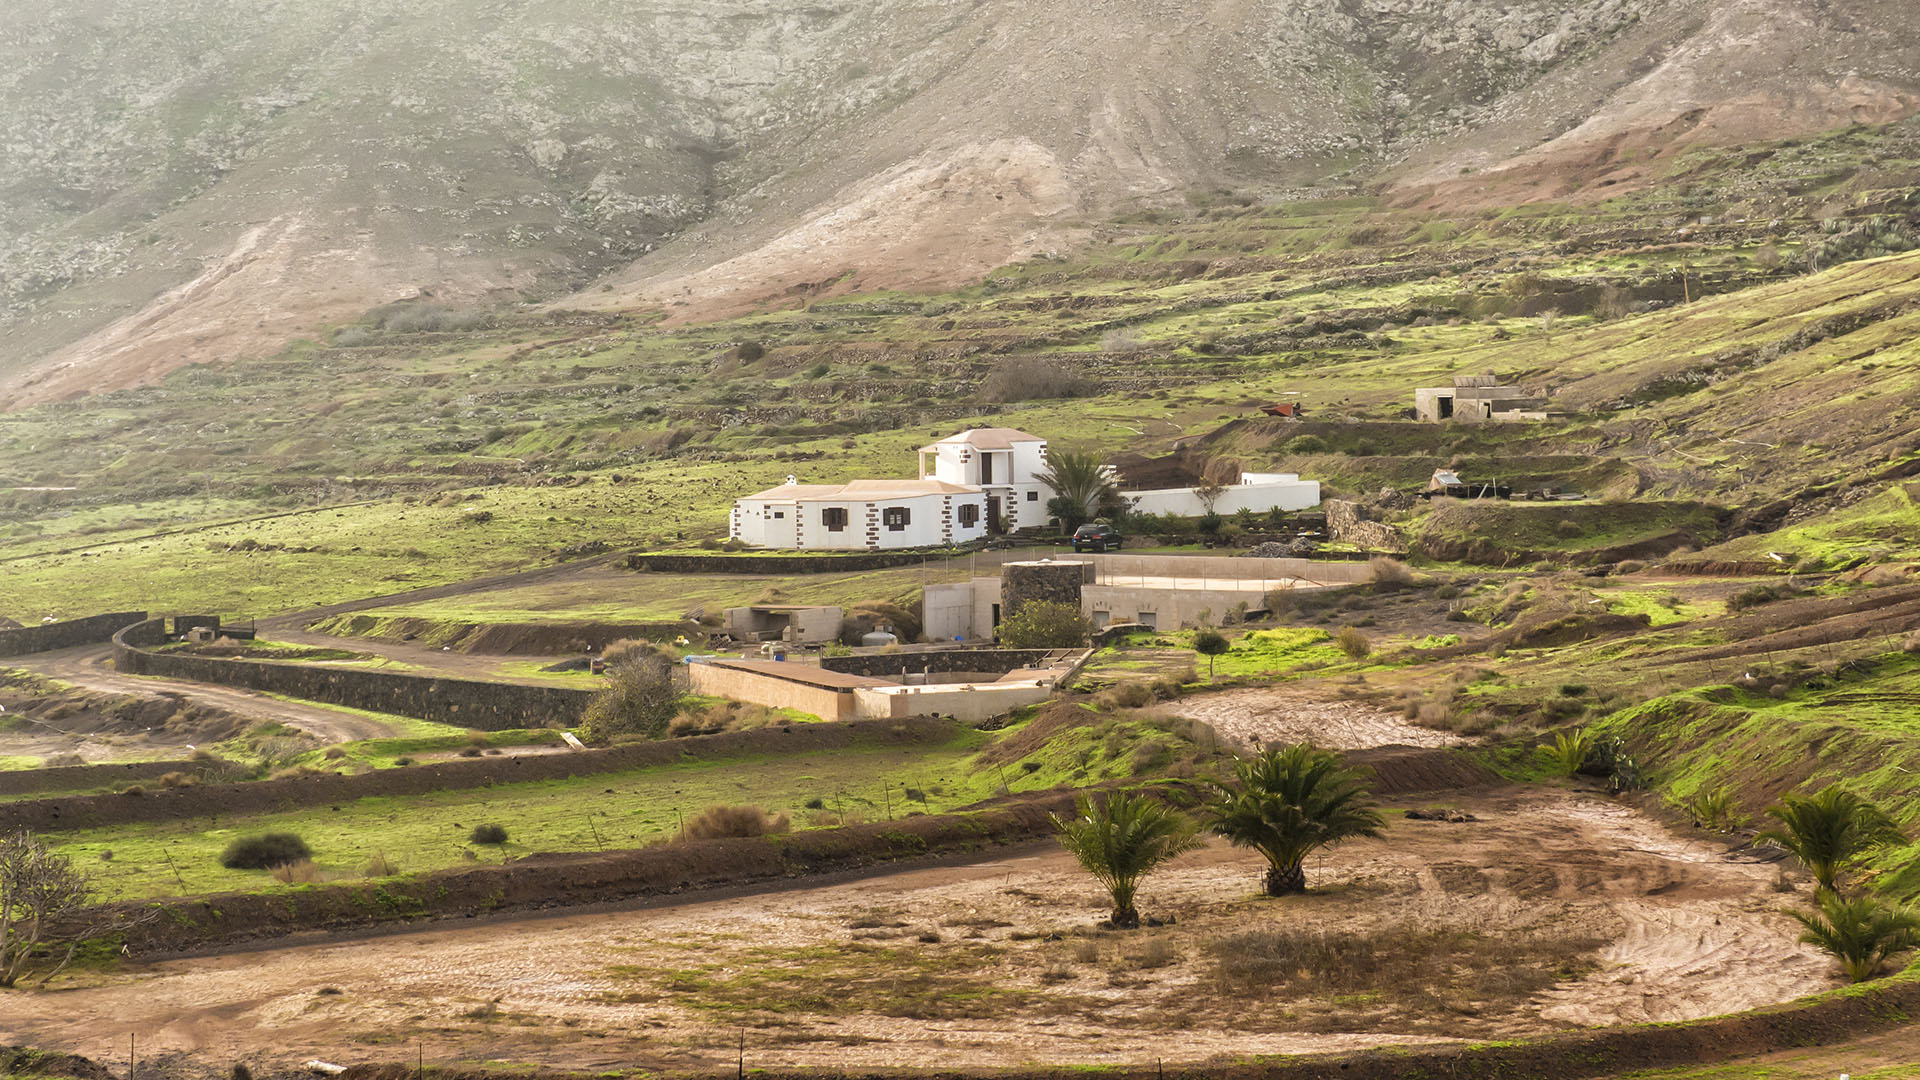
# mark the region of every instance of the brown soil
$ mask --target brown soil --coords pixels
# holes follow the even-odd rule
[[[392,1060],[419,1041],[428,1060],[511,1060],[582,1069],[731,1066],[743,1029],[749,1065],[871,1066],[1199,1060],[1449,1039],[1503,1038],[1621,1020],[1686,1018],[1762,1006],[1830,985],[1826,963],[1799,947],[1769,888],[1774,868],[1733,859],[1713,844],[1675,840],[1635,811],[1590,795],[1545,789],[1508,789],[1458,800],[1477,823],[1394,822],[1386,839],[1350,844],[1311,864],[1314,895],[1280,902],[1254,897],[1258,858],[1216,843],[1148,881],[1142,909],[1177,924],[1124,935],[1095,930],[1103,897],[1057,849],[795,891],[624,912],[517,921],[357,942],[138,966],[81,987],[16,999],[0,1024],[0,1037],[106,1059],[134,1033],[151,1052],[191,1051],[207,1063]],[[1213,943],[1225,935],[1260,929],[1378,934],[1436,931],[1489,942],[1532,941],[1541,953],[1516,954],[1499,979],[1400,985],[1337,1000],[1304,987],[1286,994],[1235,991],[1222,979]],[[1536,992],[1511,986],[1513,969],[1553,982],[1559,966],[1586,972]]]
[[[1445,747],[1468,742],[1459,736],[1418,726],[1375,704],[1327,699],[1324,689],[1287,686],[1273,686],[1232,690],[1182,699],[1169,707],[1175,714],[1208,723],[1223,738],[1243,747],[1254,748],[1274,743],[1312,742],[1325,748],[1343,750],[1384,746]]]
[[[384,723],[351,713],[283,701],[235,688],[134,677],[117,673],[110,667],[111,645],[99,644],[15,658],[9,664],[94,692],[147,699],[176,698],[202,708],[222,711],[255,723],[270,721],[283,723],[329,743],[390,736],[394,732]]]
[[[150,692],[137,696],[104,693],[56,685],[31,676],[0,676],[0,751],[0,755],[51,758],[71,755],[91,764],[180,754],[185,748],[236,737],[252,725],[249,720],[219,707],[186,700],[182,695]]]

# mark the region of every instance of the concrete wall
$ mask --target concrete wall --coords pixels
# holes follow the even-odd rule
[[[768,611],[765,607],[726,608],[726,627],[729,634],[738,640],[780,640],[797,643],[814,643],[834,641],[838,638],[844,611],[838,605]]]
[[[114,637],[115,666],[120,672],[244,687],[314,701],[431,720],[482,731],[571,725],[578,720],[595,691],[430,677],[392,673],[152,652],[147,648],[165,640],[160,620],[150,620],[125,629]]]
[[[941,649],[921,651],[907,651],[821,658],[819,667],[826,670],[877,678],[894,678],[910,673],[935,672],[981,672],[1002,674],[1044,662],[1049,651],[1033,649]]]
[[[1215,511],[1225,516],[1245,509],[1261,514],[1276,509],[1291,512],[1312,508],[1320,503],[1320,485],[1314,481],[1264,479],[1226,487],[1214,504]],[[1194,516],[1205,514],[1207,508],[1190,487],[1121,492],[1132,503],[1134,512]]]
[[[862,718],[880,719],[938,715],[950,716],[963,723],[976,723],[996,717],[1021,707],[1049,700],[1053,693],[1051,687],[1037,682],[980,684],[966,687],[944,686],[865,688],[854,691]]]
[[[0,631],[0,657],[17,656],[109,641],[119,630],[147,619],[146,612],[122,612],[104,614],[78,619]]]
[[[693,693],[724,697],[774,708],[791,708],[829,720],[845,720],[855,718],[856,702],[851,691],[815,686],[757,671],[739,669],[713,663],[689,664],[689,685]]]
[[[923,590],[922,617],[923,633],[929,641],[971,640],[975,637],[973,612],[974,604],[974,584],[970,583],[929,585]]]
[[[1353,584],[1372,580],[1372,569],[1365,562],[1336,562],[1288,558],[1257,558],[1222,556],[1142,555],[1111,553],[1079,555],[1075,557],[1093,563],[1096,573],[1095,582],[1103,584],[1123,584],[1126,577],[1152,577],[1212,579],[1222,581],[1259,581],[1276,582],[1286,579],[1297,579],[1314,584]]]
[[[1260,589],[1214,589],[1204,590],[1092,585],[1085,589],[1085,610],[1097,629],[1114,623],[1141,622],[1159,629],[1172,629],[1196,624],[1204,610],[1216,625],[1241,602],[1245,601],[1249,610],[1262,610],[1265,606],[1265,591]]]

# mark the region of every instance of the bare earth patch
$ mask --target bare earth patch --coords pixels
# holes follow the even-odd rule
[[[1147,882],[1142,910],[1173,924],[1120,935],[1095,928],[1104,910],[1098,888],[1052,845],[969,866],[920,869],[854,882],[623,912],[569,915],[141,966],[72,989],[10,998],[0,1039],[109,1058],[133,1033],[147,1052],[191,1051],[207,1063],[410,1060],[418,1039],[428,1060],[525,1060],[575,1069],[730,1067],[743,1030],[748,1066],[999,1065],[1213,1059],[1453,1039],[1511,1038],[1589,1024],[1705,1016],[1786,1000],[1830,985],[1828,965],[1796,944],[1768,866],[1731,859],[1720,845],[1675,839],[1637,812],[1592,795],[1518,787],[1458,800],[1478,822],[1416,822],[1392,813],[1388,837],[1345,846],[1309,865],[1314,894],[1277,902],[1257,896],[1258,858],[1216,842]]]
[[[1453,746],[1469,741],[1459,736],[1418,726],[1375,704],[1326,699],[1322,690],[1280,686],[1239,689],[1185,698],[1170,707],[1178,715],[1207,723],[1224,739],[1248,748],[1269,744],[1308,741],[1325,748],[1341,750],[1397,745],[1427,748]]]

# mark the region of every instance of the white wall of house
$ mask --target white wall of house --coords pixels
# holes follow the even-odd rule
[[[987,534],[985,497],[971,494],[929,494],[872,500],[803,498],[794,500],[774,498],[737,500],[730,521],[729,536],[751,546],[799,550],[875,550],[940,546],[982,538]]]
[[[1242,482],[1225,488],[1214,504],[1215,511],[1223,515],[1235,513],[1243,508],[1262,513],[1278,508],[1284,511],[1306,510],[1320,504],[1320,486],[1318,482],[1301,480],[1296,474],[1243,474]],[[1190,487],[1121,492],[1133,505],[1134,512],[1196,516],[1204,514],[1207,508]]]

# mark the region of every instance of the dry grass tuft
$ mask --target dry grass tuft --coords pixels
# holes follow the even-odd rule
[[[744,838],[786,832],[790,824],[787,814],[771,815],[760,807],[747,805],[733,806],[711,806],[697,816],[685,822],[677,839],[684,841],[723,838]]]
[[[290,884],[316,884],[325,880],[319,868],[309,860],[302,859],[295,862],[282,864],[273,868],[270,873],[278,881]]]

